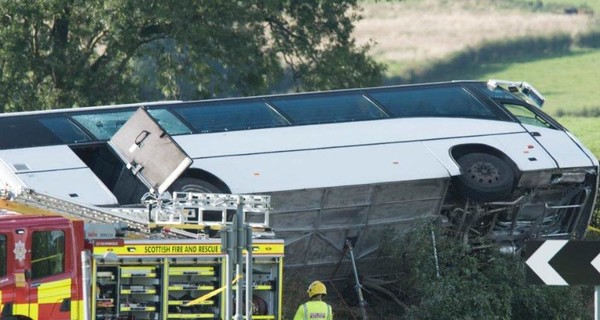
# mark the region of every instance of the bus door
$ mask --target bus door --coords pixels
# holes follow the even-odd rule
[[[514,103],[503,103],[507,110],[515,116],[521,123],[521,124],[531,135],[548,153],[554,160],[559,168],[586,167],[594,165],[593,161],[588,154],[578,147],[579,143],[573,143],[574,141],[568,133],[549,122],[526,106]]]
[[[145,108],[140,107],[129,119],[112,137],[109,142],[109,146],[115,151],[133,173],[153,192],[162,193],[192,164],[192,160],[162,127],[150,115]]]
[[[29,288],[30,305],[29,303],[29,314],[34,319],[67,320],[71,318],[72,288],[73,278],[77,276],[74,263],[76,257],[66,248],[73,248],[74,245],[67,229],[55,228],[51,229],[43,226],[38,226],[30,229],[30,269],[26,271],[26,281]]]

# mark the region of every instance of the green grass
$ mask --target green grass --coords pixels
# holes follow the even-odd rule
[[[600,50],[576,50],[565,56],[538,59],[527,62],[490,64],[482,65],[478,71],[470,75],[471,78],[480,79],[499,79],[523,81],[527,81],[539,90],[546,98],[544,109],[548,114],[555,115],[560,110],[568,112],[578,111],[588,108],[600,108],[600,91],[598,87],[600,83],[600,73],[598,67],[600,63]]]

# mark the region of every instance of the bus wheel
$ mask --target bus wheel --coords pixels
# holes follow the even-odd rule
[[[225,193],[220,188],[209,182],[202,180],[194,178],[188,177],[184,177],[176,180],[169,188],[170,191],[183,192],[211,193]]]
[[[471,153],[463,155],[456,160],[461,169],[462,175],[458,177],[457,184],[459,191],[467,198],[478,201],[494,201],[505,200],[511,193],[514,185],[515,175],[511,167],[503,160],[493,155],[485,153]]]

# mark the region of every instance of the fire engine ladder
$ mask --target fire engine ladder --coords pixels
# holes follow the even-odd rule
[[[89,206],[50,196],[42,193],[38,193],[31,189],[27,189],[11,199],[17,203],[36,208],[53,212],[70,218],[81,219],[87,222],[113,224],[126,224],[129,230],[135,233],[145,235],[155,233],[149,226],[145,217],[140,215],[130,215],[107,211],[106,209],[98,207]]]
[[[142,200],[148,208],[131,208],[127,207],[107,208],[89,206],[57,198],[30,190],[26,190],[15,197],[13,201],[26,205],[52,211],[70,217],[80,219],[90,222],[115,224],[124,223],[129,227],[129,231],[144,235],[157,235],[157,230],[168,228],[169,233],[163,233],[166,237],[185,238],[192,238],[207,237],[204,233],[189,231],[209,228],[218,229],[231,224],[239,202],[243,207],[243,220],[259,235],[271,235],[269,227],[269,216],[270,196],[260,195],[243,195],[175,192],[172,197],[167,193],[157,196],[148,193]]]
[[[172,196],[166,193],[156,198],[150,194],[142,201],[150,208],[146,210],[139,208],[126,208],[112,209],[120,215],[137,216],[148,215],[149,227],[159,226],[171,230],[179,230],[180,234],[184,234],[190,237],[197,237],[198,234],[186,230],[220,230],[232,224],[239,205],[242,205],[242,223],[251,227],[255,236],[272,236],[269,224],[270,196],[266,195],[240,195],[209,193],[183,192],[174,192]]]

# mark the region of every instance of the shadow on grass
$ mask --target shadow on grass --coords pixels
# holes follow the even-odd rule
[[[477,79],[485,74],[499,72],[507,68],[509,64],[530,62],[542,59],[561,57],[570,57],[583,54],[583,52],[572,50],[574,40],[568,35],[555,35],[550,37],[527,37],[497,42],[485,43],[477,47],[465,49],[443,60],[434,61],[424,66],[410,69],[405,75],[390,77],[383,80],[386,85],[471,79]]]

